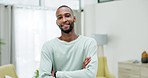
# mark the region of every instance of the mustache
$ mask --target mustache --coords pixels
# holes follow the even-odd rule
[[[61,27],[63,26],[57,23],[58,26],[62,32],[67,33],[71,32],[74,27],[74,22],[73,22],[69,24],[70,26],[71,27],[67,30],[65,30]]]
[[[73,25],[71,24],[75,23],[74,19],[73,21],[68,23],[68,25]],[[62,27],[62,25],[60,25],[56,20],[56,24],[60,27]],[[66,24],[66,22],[62,23],[65,24]]]

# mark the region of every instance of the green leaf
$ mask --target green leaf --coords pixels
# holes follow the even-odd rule
[[[5,44],[0,38],[0,45],[3,44]]]

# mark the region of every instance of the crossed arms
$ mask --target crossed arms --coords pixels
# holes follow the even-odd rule
[[[98,65],[97,50],[95,43],[91,43],[95,45],[93,45],[86,50],[87,51],[88,51],[87,55],[88,54],[83,62],[81,67],[83,68],[79,70],[69,71],[56,71],[56,77],[57,78],[96,78],[96,74]],[[47,52],[46,50],[47,49],[43,50],[41,56],[40,69],[39,74],[39,78],[50,78],[55,77],[54,73],[55,71],[52,71],[52,63],[53,59],[52,56],[49,56],[53,54],[51,52]]]
[[[57,71],[56,73],[56,78],[96,78],[96,74],[98,63],[94,61],[91,60],[95,58],[98,56],[94,57],[89,58],[91,57],[89,57],[85,59],[82,65],[82,69],[81,70],[69,71]],[[49,71],[53,69],[46,69],[46,67],[41,70],[43,71],[41,71],[39,76],[41,76],[38,78],[51,78],[55,77],[54,74],[54,71],[52,71],[53,73],[50,73],[45,70],[49,70]],[[52,65],[51,66],[52,68]]]

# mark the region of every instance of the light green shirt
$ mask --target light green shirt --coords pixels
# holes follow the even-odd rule
[[[96,74],[98,65],[97,52],[97,46],[96,41],[92,38],[87,37],[83,36],[79,36],[77,39],[70,42],[63,41],[57,38],[51,40],[45,43],[42,48],[41,53],[41,58],[39,74],[40,77],[38,78],[52,78],[51,74],[52,68],[53,66],[54,71],[57,71],[56,76],[56,78],[96,78]],[[82,69],[82,64],[86,57],[91,57],[91,61],[90,62],[85,69]]]

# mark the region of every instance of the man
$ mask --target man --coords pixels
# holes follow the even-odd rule
[[[51,40],[45,43],[42,48],[41,54],[40,71],[39,69],[40,75],[39,73],[39,78],[53,78],[51,77],[60,78],[96,78],[96,74],[98,65],[97,54],[97,46],[96,41],[92,38],[86,37],[79,35],[77,35],[74,31],[74,22],[76,21],[76,17],[75,17],[71,8],[65,5],[62,5],[57,9],[56,14],[57,19],[56,22],[59,27],[61,30],[61,36],[57,38]],[[53,71],[54,73],[54,74],[52,73]]]

